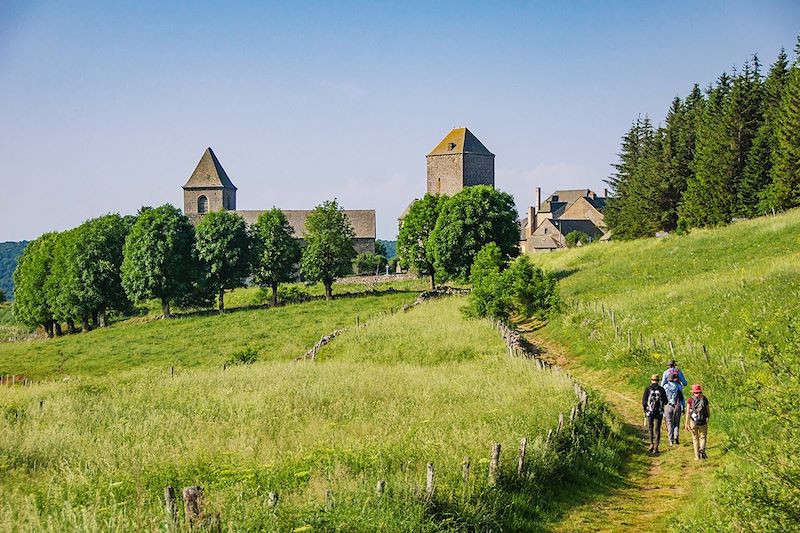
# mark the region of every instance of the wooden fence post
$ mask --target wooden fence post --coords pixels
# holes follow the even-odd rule
[[[653,349],[656,349],[657,347],[657,343],[655,338],[652,338],[652,345]]]
[[[177,527],[177,511],[175,489],[171,486],[164,488],[165,509],[168,520],[168,526],[170,530],[175,530]]]
[[[527,438],[523,437],[520,441],[518,456],[517,473],[520,477],[524,471],[524,465],[526,453],[527,445]]]
[[[489,464],[488,481],[490,485],[494,485],[497,483],[499,463],[501,450],[501,443],[494,443],[492,447],[491,454],[490,462]]]
[[[627,336],[627,343],[629,350],[632,346],[632,332],[629,330],[628,329]]]
[[[470,468],[471,460],[469,456],[465,456],[463,460],[462,467],[462,476],[465,483],[469,483]]]
[[[203,503],[203,488],[199,486],[191,486],[183,489],[183,497],[186,522],[189,526],[191,530],[200,525],[203,517],[203,512],[204,508]]]
[[[435,471],[433,463],[428,463],[427,466],[426,491],[426,495],[428,499],[432,498],[434,493],[435,481]]]
[[[549,429],[548,432],[546,439],[546,444],[548,444],[551,442],[553,434],[553,429]]]
[[[671,354],[671,355],[674,360],[675,355],[674,346],[672,341],[670,340],[668,340],[668,344]]]
[[[704,358],[707,364],[708,362],[709,364],[709,358],[707,350],[705,345],[703,343],[702,348],[702,350]]]
[[[638,339],[638,345],[644,345],[643,336],[642,332],[639,332]]]
[[[334,500],[333,496],[332,491],[331,489],[327,489],[325,493],[325,511],[328,512],[332,511],[334,507]]]
[[[616,323],[615,314],[613,310],[610,312],[612,322],[612,326],[616,329],[617,325]]]
[[[560,433],[563,428],[564,422],[564,415],[563,413],[559,413],[558,423],[556,431],[557,434]]]
[[[385,480],[381,480],[383,479],[377,481],[376,488],[376,492],[378,496],[383,496],[385,489],[386,484]]]
[[[268,500],[267,504],[269,509],[270,508],[272,509],[276,508],[279,502],[279,496],[277,492],[269,492],[268,495]]]
[[[174,366],[171,366],[170,369],[170,377],[174,377]]]

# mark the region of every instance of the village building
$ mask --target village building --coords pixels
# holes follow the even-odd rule
[[[608,235],[604,221],[604,213],[607,197],[599,197],[591,189],[559,190],[554,192],[542,202],[541,197],[541,188],[536,187],[537,204],[528,208],[528,216],[520,220],[520,247],[522,252],[535,252],[550,251],[566,247],[566,236],[573,231],[578,231],[587,235],[590,240],[604,240]]]
[[[236,210],[236,189],[211,148],[207,148],[194,171],[183,187],[184,205],[184,213],[193,224],[197,224],[204,214],[212,211],[227,210],[236,212],[251,226],[265,210]],[[344,210],[355,232],[353,242],[356,253],[374,252],[376,235],[376,217],[375,210]],[[286,210],[282,209],[294,231],[294,237],[301,239],[305,236],[305,222],[311,210]]]

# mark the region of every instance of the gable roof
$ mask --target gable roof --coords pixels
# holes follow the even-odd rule
[[[551,236],[547,235],[533,235],[527,239],[527,246],[529,250],[538,249],[556,249],[561,247]]]
[[[587,189],[578,189],[576,190],[558,190],[553,192],[545,201],[545,203],[553,202],[564,203],[568,203],[570,204],[582,197],[589,197],[591,190]],[[557,197],[557,201],[552,197]]]
[[[456,128],[449,132],[440,142],[427,156],[439,155],[460,154],[468,153],[494,156],[472,133],[465,127],[461,128]]]
[[[237,190],[231,181],[211,148],[209,146],[203,154],[194,171],[186,183],[182,188],[224,188]]]

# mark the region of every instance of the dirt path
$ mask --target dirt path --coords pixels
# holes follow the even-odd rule
[[[680,444],[670,448],[666,435],[666,428],[662,426],[661,454],[653,457],[647,453],[641,406],[641,391],[620,388],[626,381],[623,376],[614,375],[611,371],[588,369],[576,358],[569,356],[563,348],[545,340],[535,334],[523,331],[525,337],[542,350],[542,356],[554,362],[576,377],[589,389],[599,394],[621,416],[629,452],[624,469],[624,483],[608,491],[602,496],[587,503],[581,503],[571,508],[563,518],[548,528],[555,532],[601,531],[639,531],[670,530],[669,522],[681,514],[687,504],[690,489],[707,480],[716,465],[714,448],[720,445],[712,438],[708,450],[712,458],[700,463],[695,461],[690,437],[681,426]]]

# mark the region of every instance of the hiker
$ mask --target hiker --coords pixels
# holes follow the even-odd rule
[[[667,403],[667,397],[664,388],[658,384],[659,378],[658,374],[651,375],[651,383],[644,391],[642,399],[642,406],[647,420],[650,443],[649,452],[655,454],[659,453],[659,446],[662,420],[664,415],[664,407]]]
[[[698,384],[694,384],[691,389],[692,396],[687,399],[687,405],[685,423],[685,429],[691,432],[692,436],[695,460],[708,459],[705,450],[707,438],[707,424],[710,416],[708,399],[703,394],[702,387]]]
[[[685,398],[683,392],[683,387],[679,380],[678,374],[674,373],[670,375],[670,379],[664,387],[666,393],[667,401],[664,411],[669,442],[670,446],[679,444],[679,431],[681,414],[685,407]]]
[[[688,382],[685,377],[683,373],[677,366],[677,362],[674,358],[668,362],[668,368],[664,371],[662,376],[661,383],[662,387],[666,385],[669,381],[672,374],[677,374],[679,381],[682,385],[684,387],[688,386]]]

